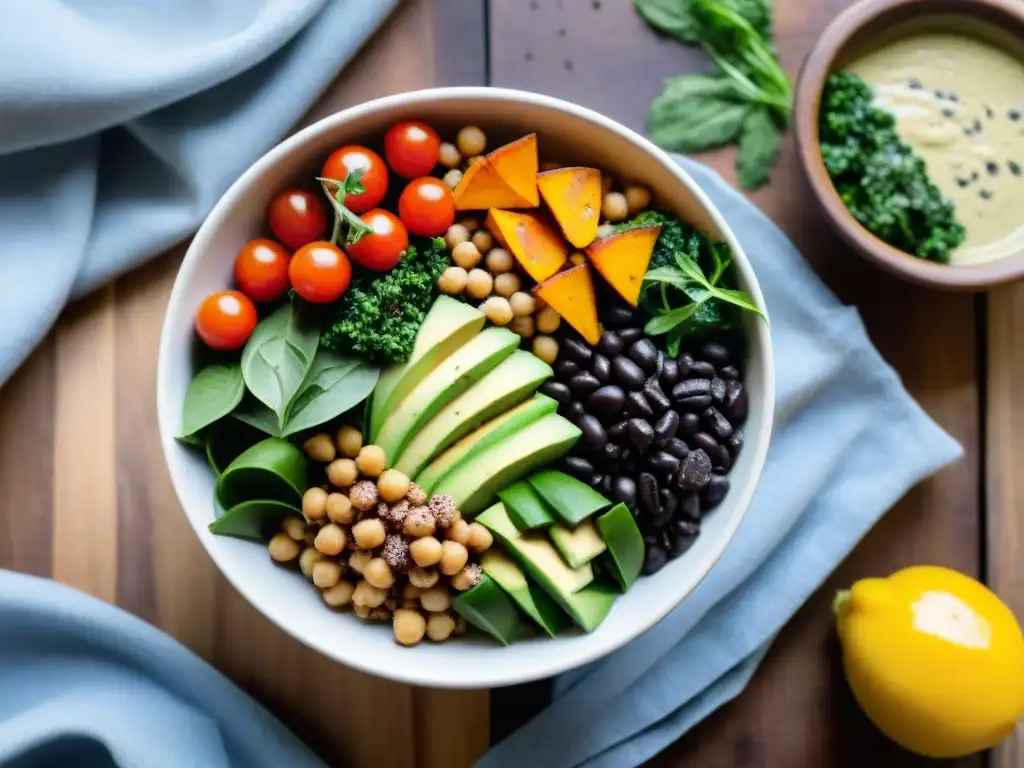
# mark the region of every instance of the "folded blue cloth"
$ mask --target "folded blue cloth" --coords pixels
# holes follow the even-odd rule
[[[0,36],[0,278],[0,385],[44,336],[67,301],[191,235],[225,189],[292,126],[396,4],[397,0],[182,0],[161,3],[133,0],[33,0],[5,3]]]

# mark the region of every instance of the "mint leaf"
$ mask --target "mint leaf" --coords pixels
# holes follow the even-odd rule
[[[698,43],[700,38],[700,27],[683,0],[635,0],[635,9],[648,25],[661,32],[678,38],[687,43]]]
[[[736,165],[741,186],[746,189],[756,189],[767,181],[780,147],[780,135],[768,108],[762,107],[749,113],[745,119],[740,134]]]
[[[687,305],[657,315],[649,320],[644,327],[645,333],[649,335],[658,335],[665,334],[683,323],[695,314],[702,302],[694,302]]]
[[[744,122],[753,107],[736,90],[731,81],[722,77],[689,74],[667,79],[663,91],[652,102],[646,127],[653,141],[666,149],[683,152],[700,152],[732,142],[739,135]]]

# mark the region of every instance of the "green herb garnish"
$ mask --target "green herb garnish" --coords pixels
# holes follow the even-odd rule
[[[354,213],[344,205],[344,201],[349,194],[361,194],[366,191],[361,179],[364,173],[363,168],[349,172],[344,180],[340,180],[322,177],[317,178],[334,211],[334,220],[330,242],[337,245],[343,230],[345,231],[345,243],[349,245],[355,244],[365,235],[373,233],[373,228],[364,222]]]
[[[929,179],[925,163],[897,136],[893,114],[873,106],[873,91],[858,75],[843,72],[831,75],[826,83],[820,108],[819,137],[821,156],[838,194],[849,211],[865,228],[893,247],[929,260],[947,263],[952,250],[963,242],[966,230],[956,221],[954,206]]]

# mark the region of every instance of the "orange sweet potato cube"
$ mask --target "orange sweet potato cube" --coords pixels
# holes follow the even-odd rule
[[[501,179],[519,195],[527,203],[516,206],[502,206],[496,205],[492,207],[537,207],[540,201],[538,190],[538,154],[536,134],[532,133],[493,150],[486,156],[486,160]]]
[[[552,276],[560,269],[567,259],[568,247],[558,231],[545,219],[535,214],[509,211],[491,208],[485,225],[498,240],[516,259],[531,278],[540,283]]]
[[[476,163],[468,168],[454,191],[454,197],[456,210],[484,210],[494,207],[504,207],[508,208],[529,207],[529,201],[523,198],[499,176],[497,171],[485,160]]]
[[[653,253],[654,246],[660,233],[660,224],[655,226],[637,227],[603,237],[593,241],[585,250],[586,255],[603,278],[632,306],[637,306],[644,276]]]
[[[577,248],[583,248],[589,245],[596,237],[601,211],[602,186],[600,173],[597,169],[581,167],[567,167],[540,173],[537,178],[540,193],[568,241]]]
[[[589,265],[584,263],[553,275],[535,289],[536,294],[541,298],[581,335],[590,345],[596,345],[600,338],[595,291]]]

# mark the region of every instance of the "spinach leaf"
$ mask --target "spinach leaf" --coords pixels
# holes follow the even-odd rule
[[[646,23],[664,33],[678,38],[686,43],[698,43],[700,39],[700,27],[683,0],[635,0],[635,6],[636,10]]]
[[[756,189],[767,181],[780,148],[780,135],[772,117],[767,108],[761,107],[748,113],[743,123],[739,139],[739,146],[736,163],[740,185],[746,189]]]
[[[283,429],[287,408],[301,385],[313,361],[319,342],[319,331],[301,302],[293,301],[283,306],[257,325],[243,351],[241,368],[245,383],[251,393],[276,414],[279,427]]]
[[[271,436],[282,437],[282,431],[277,415],[261,402],[251,396],[244,399],[231,415],[236,420],[261,431]]]
[[[216,499],[226,510],[245,501],[257,499],[269,499],[297,505],[307,487],[307,462],[302,452],[288,441],[272,436],[252,446],[236,458],[224,471],[217,483]]]
[[[185,396],[180,439],[191,442],[203,442],[196,437],[200,431],[229,414],[237,407],[245,393],[245,387],[240,366],[236,364],[212,364],[204,367],[193,377]]]
[[[664,91],[652,101],[646,128],[653,141],[666,149],[683,152],[700,152],[734,141],[740,132],[752,107],[738,95],[730,81],[722,77],[702,75],[683,75],[666,80]]]
[[[379,368],[359,359],[342,356],[321,347],[317,352],[313,363],[298,394],[289,408],[282,436],[287,436],[322,424],[340,415],[369,396],[377,382],[380,372]]]
[[[268,499],[255,499],[237,504],[218,516],[208,527],[211,533],[237,537],[262,542],[266,542],[278,528],[282,519],[291,516],[301,517],[301,512],[295,505]]]

